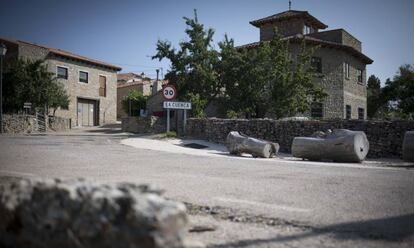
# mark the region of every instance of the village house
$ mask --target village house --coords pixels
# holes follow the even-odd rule
[[[147,110],[150,115],[154,114],[159,115],[163,112],[162,105],[162,98],[159,93],[166,81],[162,80],[152,79],[144,75],[146,74],[125,73],[121,73],[117,75],[117,118],[119,121],[122,117],[126,117],[129,114],[124,111],[122,107],[122,100],[128,95],[130,91],[135,90],[139,91],[145,96],[149,97],[147,104]]]
[[[4,43],[7,47],[6,62],[15,59],[38,60],[43,60],[47,66],[49,71],[56,75],[58,81],[62,82],[69,96],[70,100],[69,109],[64,111],[60,109],[55,112],[56,116],[62,117],[70,119],[72,126],[94,126],[112,123],[116,122],[116,95],[117,73],[122,68],[107,63],[91,59],[58,49],[43,46],[23,41],[0,38],[0,43]]]
[[[306,11],[300,11],[290,10],[249,22],[254,26],[260,29],[260,42],[256,42],[238,47],[240,49],[246,48],[248,49],[256,47],[262,42],[271,41],[275,28],[280,32],[283,37],[289,41],[289,48],[294,58],[299,53],[301,44],[304,40],[307,45],[316,46],[320,47],[315,52],[311,60],[311,65],[315,71],[313,82],[319,85],[328,95],[324,102],[318,103],[314,103],[310,112],[304,114],[309,117],[328,119],[366,119],[367,107],[366,70],[366,66],[374,61],[362,53],[362,45],[359,40],[343,29],[320,31],[329,27],[311,15]]]

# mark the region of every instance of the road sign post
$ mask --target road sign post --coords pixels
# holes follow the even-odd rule
[[[164,103],[163,101],[163,106],[167,111],[167,132],[171,131],[170,130],[170,111],[171,109],[182,110],[184,111],[183,118],[183,129],[184,133],[186,129],[187,109],[188,110],[192,109],[191,102],[179,102],[165,101]]]

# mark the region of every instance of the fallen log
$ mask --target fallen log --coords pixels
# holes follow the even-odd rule
[[[279,144],[255,138],[250,137],[244,134],[237,131],[233,131],[228,134],[226,141],[226,145],[230,153],[236,155],[240,155],[243,153],[251,154],[253,157],[257,157],[268,158],[272,156],[277,154],[279,149]]]
[[[403,144],[403,160],[407,162],[414,162],[414,131],[408,131],[406,132],[405,132]]]
[[[317,137],[295,137],[292,144],[291,150],[294,157],[317,161],[322,160],[329,160],[337,162],[360,162],[364,160],[369,150],[369,142],[364,132],[360,131],[353,131],[345,129],[337,129],[322,135],[318,132]]]

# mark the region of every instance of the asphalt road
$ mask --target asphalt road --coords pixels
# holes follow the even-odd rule
[[[206,157],[172,153],[136,148],[120,144],[122,136],[92,135],[72,135],[68,136],[0,136],[0,175],[27,177],[60,177],[66,178],[81,177],[103,182],[111,182],[126,181],[149,184],[166,190],[165,196],[200,206],[217,206],[224,211],[231,211],[236,216],[247,216],[246,223],[258,224],[256,217],[277,222],[278,232],[289,229],[300,229],[301,233],[336,234],[352,234],[348,241],[362,239],[361,243],[340,243],[340,246],[358,246],[365,247],[372,242],[377,246],[409,246],[414,244],[414,170],[405,168],[373,167],[303,163],[289,163],[259,159],[237,159],[230,157]],[[258,231],[239,237],[249,228],[233,227],[240,235],[235,235],[227,241],[228,246],[216,242],[217,247],[256,247],[259,243],[240,242],[236,239],[262,237],[257,240],[271,240],[263,243],[267,247],[278,246],[265,234],[266,226],[260,226]],[[315,247],[326,246],[337,246],[337,236],[328,235],[330,242],[313,244]],[[202,240],[219,239],[208,233]],[[304,246],[299,241],[296,246]],[[232,224],[226,223],[222,226],[228,226]]]

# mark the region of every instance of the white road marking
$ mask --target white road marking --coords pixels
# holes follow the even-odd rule
[[[258,206],[264,207],[263,206],[280,210],[292,212],[309,212],[312,210],[310,209],[298,208],[294,207],[281,205],[277,204],[270,204],[261,202],[238,199],[236,199],[217,197],[212,198],[219,201],[245,204],[251,205]]]

